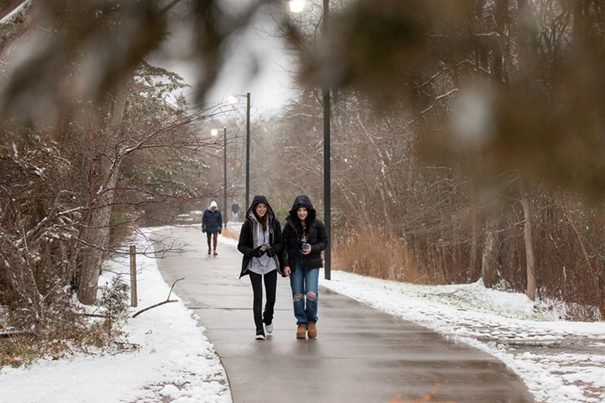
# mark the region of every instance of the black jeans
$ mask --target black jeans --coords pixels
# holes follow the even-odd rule
[[[253,290],[253,307],[254,319],[256,327],[256,332],[264,334],[263,323],[268,325],[272,323],[274,312],[274,307],[276,299],[277,271],[276,269],[264,275],[261,275],[251,272],[249,274]],[[266,303],[264,313],[264,316],[262,312],[262,302],[263,298],[262,285],[263,276],[264,280],[266,293]]]

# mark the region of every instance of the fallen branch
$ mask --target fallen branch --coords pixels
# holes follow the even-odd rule
[[[74,313],[78,316],[91,317],[103,318],[107,319],[108,318],[113,318],[111,319],[115,318],[109,315],[100,314],[82,313]]]
[[[160,306],[164,304],[173,302],[177,302],[177,300],[167,300],[151,306],[139,311],[133,315],[133,318],[137,317],[140,314],[146,311],[156,307]]]
[[[132,316],[134,318],[136,317],[142,313],[156,307],[166,304],[167,303],[176,302],[179,300],[170,300],[170,297],[173,289],[175,285],[178,281],[184,280],[184,276],[183,278],[177,279],[173,284],[171,288],[167,298],[165,301],[155,304],[144,309],[139,311]]]
[[[0,332],[0,338],[9,338],[17,336],[34,336],[35,334],[34,332],[28,331],[10,331],[8,332]]]

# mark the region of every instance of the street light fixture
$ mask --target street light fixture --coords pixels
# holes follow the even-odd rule
[[[330,115],[331,111],[330,102],[330,87],[328,82],[322,82],[323,115],[324,117],[324,222],[328,237],[328,245],[324,252],[325,264],[325,279],[331,280],[331,193],[330,148]],[[323,0],[323,37],[327,38],[329,27],[329,0]],[[304,7],[304,0],[286,0],[289,4],[291,12],[302,12]]]
[[[245,205],[247,210],[249,204],[250,182],[250,176],[249,172],[250,168],[250,109],[251,107],[250,92],[248,92],[244,95],[234,94],[228,96],[228,101],[232,104],[236,104],[239,97],[246,97],[247,101],[246,114],[246,184]]]
[[[227,226],[227,169],[227,128],[223,128],[224,136],[224,175],[224,197],[223,212],[225,219],[223,220],[225,229]],[[218,136],[218,129],[211,129],[211,136]]]

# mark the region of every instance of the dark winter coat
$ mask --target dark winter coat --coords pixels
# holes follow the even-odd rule
[[[258,203],[264,203],[267,207],[267,225],[269,233],[269,245],[279,273],[283,275],[279,259],[283,249],[281,228],[280,224],[268,202],[265,196],[258,195],[254,197],[251,206],[246,213],[245,220],[241,228],[238,245],[238,249],[243,255],[242,266],[240,274],[240,278],[245,275],[249,274],[249,267],[253,258],[252,253],[256,247],[254,245],[255,225],[261,225],[250,217]]]
[[[292,272],[295,271],[297,255],[301,249],[302,225],[300,220],[297,215],[297,210],[304,206],[307,210],[308,214],[305,220],[308,237],[307,242],[311,247],[311,252],[307,255],[303,255],[305,269],[312,269],[324,267],[321,253],[328,245],[328,238],[326,229],[324,224],[316,218],[316,211],[307,195],[299,195],[295,200],[287,218],[282,235],[284,246],[284,251],[282,255],[282,262],[284,266],[289,266]]]
[[[202,228],[206,233],[212,234],[218,232],[222,229],[222,217],[221,212],[217,209],[213,210],[208,209],[203,213],[202,224]]]

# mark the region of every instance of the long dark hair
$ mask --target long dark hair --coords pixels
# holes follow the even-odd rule
[[[268,219],[267,218],[269,214],[269,209],[267,206],[267,211],[263,217],[260,217],[257,213],[256,209],[258,205],[257,203],[253,208],[252,211],[258,222],[262,225],[263,231],[267,231],[267,223]]]

